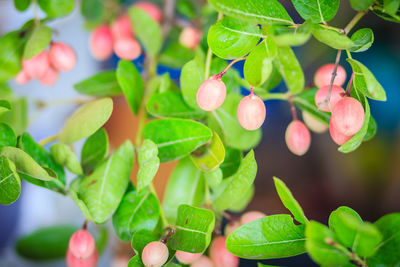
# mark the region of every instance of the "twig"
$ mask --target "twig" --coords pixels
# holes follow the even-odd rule
[[[335,77],[337,76],[337,70],[339,63],[341,55],[342,50],[338,50],[335,62],[334,70],[333,70],[330,83],[329,85],[329,89],[328,94],[326,98],[326,99],[322,102],[327,104],[329,108],[329,110],[331,110],[330,101],[332,89]]]
[[[47,144],[56,140],[58,136],[59,135],[54,135],[43,139],[38,142],[39,145],[43,146]]]
[[[175,0],[165,0],[164,9],[163,11],[164,15],[164,22],[162,26],[162,33],[164,40],[170,31],[174,23],[175,9]]]
[[[351,87],[354,77],[354,72],[353,72],[350,78],[349,82],[347,86],[347,90],[345,91],[347,91],[347,95],[350,96],[351,92]]]
[[[353,18],[347,25],[343,30],[345,35],[347,35],[351,30],[358,22],[368,11],[368,10],[366,11],[361,11],[356,14]]]
[[[241,57],[243,58],[239,58],[232,61],[225,67],[223,71],[222,71],[218,74],[217,75],[218,77],[222,77],[229,69],[232,65],[238,62],[246,59],[246,57]]]
[[[349,257],[354,264],[360,267],[368,267],[367,263],[363,260],[356,254],[352,252],[351,252],[346,248],[340,244],[334,241],[330,238],[326,238],[325,241],[326,244],[330,245],[335,248],[339,250],[344,254]]]

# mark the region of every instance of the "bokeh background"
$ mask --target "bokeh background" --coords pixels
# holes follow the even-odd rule
[[[351,154],[341,154],[327,133],[321,134],[312,134],[312,144],[308,153],[301,158],[289,153],[284,140],[284,132],[291,119],[290,109],[286,102],[278,101],[266,101],[267,119],[263,126],[263,139],[255,151],[259,167],[256,183],[255,197],[246,210],[260,210],[267,214],[288,213],[280,202],[273,185],[272,177],[276,176],[284,180],[302,206],[307,216],[311,219],[326,223],[331,211],[342,205],[347,205],[358,211],[364,220],[373,222],[384,214],[400,210],[400,36],[400,25],[383,20],[372,14],[367,14],[355,28],[368,27],[374,30],[375,42],[370,49],[362,53],[354,53],[353,57],[362,62],[371,70],[387,92],[388,100],[384,102],[370,101],[372,114],[377,121],[378,129],[376,137]],[[36,80],[20,87],[10,81],[11,86],[16,94],[31,98],[29,118],[30,122],[28,130],[36,140],[55,134],[62,127],[65,118],[77,107],[70,103],[79,96],[73,89],[73,84],[96,73],[101,70],[115,67],[118,58],[114,57],[107,62],[98,63],[89,55],[88,45],[89,32],[85,31],[79,10],[75,10],[72,14],[51,24],[58,32],[54,39],[68,43],[75,49],[78,57],[78,64],[72,71],[61,74],[58,83],[51,88],[43,87]],[[21,198],[11,206],[0,206],[0,266],[65,266],[64,261],[40,262],[33,262],[22,259],[14,251],[14,244],[18,237],[31,232],[40,227],[58,224],[71,224],[80,225],[84,220],[78,209],[70,199],[27,183],[23,181]],[[336,51],[312,39],[306,45],[294,49],[305,72],[307,83],[311,85],[314,72],[323,64],[335,62]],[[115,104],[118,119],[107,125],[116,144],[135,133],[135,118],[129,113],[129,109],[121,99],[116,99]],[[22,14],[16,11],[11,0],[0,0],[0,35],[18,28],[34,14],[32,8]],[[113,233],[109,231],[109,245],[98,266],[124,266],[124,255],[131,253],[128,246],[121,245],[116,239]],[[355,13],[350,7],[348,1],[344,0],[340,5],[339,12],[330,24],[343,28]],[[287,259],[264,261],[264,263],[280,266],[312,266],[316,265],[306,255]],[[302,22],[293,7],[290,1],[281,1],[296,22]],[[159,73],[169,71],[178,84],[179,70],[160,67]],[[48,107],[39,111],[35,110],[34,101],[43,101],[51,103]],[[350,76],[350,66],[345,62],[343,54],[341,64]],[[257,266],[255,261],[242,261],[240,266]],[[158,178],[158,187],[163,187],[166,179]],[[286,91],[282,83],[275,91]],[[234,66],[239,70],[243,67],[239,63]],[[139,59],[136,63],[140,65],[143,59]],[[83,143],[77,143],[78,149]]]

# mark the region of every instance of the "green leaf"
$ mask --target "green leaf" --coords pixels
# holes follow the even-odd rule
[[[20,238],[17,242],[15,248],[18,254],[26,259],[38,261],[60,259],[65,257],[68,248],[69,240],[75,231],[79,230],[79,228],[75,226],[65,225],[58,225],[39,229],[34,232]]]
[[[233,148],[244,150],[248,150],[256,146],[260,142],[262,135],[261,129],[253,131],[249,131],[243,128],[239,123],[237,119],[237,108],[242,97],[237,94],[232,93],[228,94],[224,102],[221,107],[209,114],[208,123],[209,127],[216,131],[223,141],[225,145],[229,146]]]
[[[8,146],[15,147],[17,143],[16,135],[15,134],[11,127],[4,123],[0,123],[0,149],[3,147]]]
[[[368,266],[372,267],[385,266],[399,266],[400,262],[400,256],[399,252],[400,248],[400,213],[392,213],[386,215],[382,217],[377,221],[374,224],[379,230],[382,234],[383,238],[377,249],[376,253],[371,257],[367,259]]]
[[[311,35],[311,24],[306,22],[295,28],[278,25],[271,27],[272,29],[271,34],[273,35],[272,37],[278,46],[297,46],[301,45],[305,43],[310,39]]]
[[[86,1],[81,1],[81,8],[80,6],[81,13],[85,19],[93,23],[101,23],[103,19],[106,12],[106,10],[104,6],[104,1],[100,0],[84,0]]]
[[[384,8],[384,12],[390,15],[395,15],[398,10],[399,10],[400,4],[400,0],[383,0]]]
[[[0,205],[8,205],[14,203],[18,199],[21,192],[21,181],[19,175],[17,174],[15,164],[4,156],[0,156]]]
[[[292,0],[293,4],[295,8],[299,13],[303,19],[312,21],[314,23],[325,23],[331,20],[336,14],[338,10],[340,1],[338,0]]]
[[[368,9],[374,2],[374,0],[350,0],[351,7],[356,10],[359,11],[363,11]]]
[[[353,40],[354,45],[349,50],[353,52],[362,52],[368,50],[371,46],[374,41],[374,36],[373,31],[369,28],[364,28],[357,30],[351,37],[352,42]]]
[[[14,0],[14,5],[17,10],[21,12],[22,12],[28,9],[31,3],[31,0]]]
[[[224,160],[220,166],[221,171],[222,170],[224,178],[228,177],[234,174],[238,169],[241,163],[243,157],[242,152],[238,149],[234,149],[226,146],[225,151],[225,156]]]
[[[71,149],[70,147],[66,145],[61,143],[53,144],[50,148],[50,152],[53,157],[57,163],[64,166],[73,173],[78,175],[82,175],[83,171],[78,159],[76,155]]]
[[[176,160],[188,155],[202,145],[211,140],[212,136],[212,131],[207,127],[202,124],[192,120],[176,119],[163,119],[161,120],[155,120],[150,122],[145,126],[143,134],[144,138],[152,140],[158,147],[158,156],[161,162],[166,162]]]
[[[244,194],[244,195],[234,201],[234,203],[231,208],[228,209],[229,211],[237,213],[239,212],[243,212],[247,207],[250,202],[252,201],[255,191],[255,187],[253,184]],[[228,179],[226,179],[222,182],[229,181],[229,179]]]
[[[35,27],[28,40],[25,46],[24,53],[24,59],[26,60],[31,58],[37,55],[47,48],[46,47],[50,44],[52,33],[52,29],[46,25],[40,24]]]
[[[177,214],[176,211],[181,204],[187,204],[193,206],[199,206],[203,204],[205,199],[206,184],[202,173],[192,162],[189,157],[187,157],[180,160],[178,164],[173,171],[169,179],[166,189],[162,206],[165,214],[168,220],[171,224],[174,224],[176,219]]]
[[[15,163],[16,168],[18,172],[43,181],[53,181],[57,179],[52,176],[33,159],[30,155],[26,153],[22,150],[18,148],[12,147],[3,147],[1,150],[0,155],[4,156],[11,160],[11,161]]]
[[[244,66],[243,71],[245,80],[255,87],[259,86],[265,82],[269,77],[272,72],[273,66],[273,60],[277,54],[277,47],[275,42],[271,38],[267,38],[262,41],[247,57]]]
[[[124,196],[116,212],[114,213],[112,222],[114,230],[118,237],[125,241],[130,241],[135,233],[143,229],[153,231],[157,225],[159,219],[160,207],[157,197],[148,190],[143,190],[139,191],[130,191]]]
[[[341,206],[330,214],[329,219],[329,227],[336,235],[341,244],[347,247],[352,248],[354,243],[357,232],[357,227],[363,222],[361,218],[357,212],[350,208],[345,206]],[[347,214],[347,218],[344,217],[343,214]]]
[[[0,114],[2,114],[3,113],[11,110],[11,106],[10,102],[6,100],[0,99]]]
[[[320,25],[314,25],[312,29],[312,33],[315,38],[320,42],[325,44],[335,49],[338,49],[343,50],[348,49],[354,46],[354,44],[352,40],[348,37],[342,34],[335,30],[326,28]]]
[[[209,172],[204,172],[204,177],[206,181],[206,182],[211,188],[215,188],[216,187],[221,183],[223,178],[223,174],[220,168],[218,168],[214,170]]]
[[[134,30],[136,36],[143,45],[145,49],[149,54],[151,56],[156,56],[160,50],[162,45],[162,34],[160,25],[145,11],[139,8],[132,6],[129,10],[129,14]]]
[[[325,266],[342,266],[346,264],[350,261],[349,257],[345,255],[342,251],[327,243],[332,241],[337,242],[333,233],[324,225],[314,221],[311,221],[307,224],[305,233],[306,239],[306,248],[312,259],[316,262]]]
[[[11,110],[0,115],[0,122],[3,122],[9,125],[14,131],[17,135],[21,134],[24,132],[28,125],[27,111],[28,107],[27,106],[27,102],[25,98],[18,98],[10,101],[12,108]]]
[[[308,220],[305,215],[301,207],[297,201],[293,196],[291,192],[287,187],[283,181],[276,177],[274,177],[274,181],[276,189],[281,200],[284,205],[293,215],[295,219],[299,222],[303,224],[307,224]]]
[[[225,149],[223,144],[220,138],[216,132],[213,132],[213,135],[211,141],[204,145],[200,147],[196,150],[191,153],[191,158],[194,164],[201,170],[205,172],[213,171],[213,170],[217,169],[224,160],[225,156]]]
[[[144,84],[141,76],[139,72],[135,66],[131,61],[125,60],[120,60],[117,69],[116,74],[118,82],[133,112],[137,115],[139,111],[144,92]]]
[[[363,142],[369,141],[370,140],[376,135],[377,129],[377,124],[375,120],[371,115],[370,118],[366,135],[365,134]]]
[[[354,75],[353,81],[353,85],[358,91],[362,93],[367,97],[376,100],[382,101],[386,101],[386,93],[382,87],[368,68],[358,61],[353,59],[348,58],[347,60],[352,67]]]
[[[21,67],[22,55],[25,42],[25,38],[20,37],[19,31],[12,31],[0,37],[0,82],[4,82],[13,77],[21,70],[22,66]]]
[[[186,63],[183,67],[181,73],[180,80],[180,84],[183,98],[187,104],[191,107],[195,109],[200,109],[197,103],[196,97],[198,89],[203,81],[204,79],[204,63],[201,58],[197,56],[196,58]]]
[[[151,242],[155,241],[159,241],[160,237],[160,236],[151,231],[144,229],[143,229],[134,233],[132,237],[131,245],[135,252],[135,254],[141,256],[143,250],[146,245]]]
[[[96,132],[97,130],[105,124],[111,115],[113,108],[113,101],[109,98],[104,98],[95,100],[84,105],[76,111],[73,115],[69,117],[65,123],[63,128],[58,135],[58,139],[62,142],[66,144],[71,144],[79,140],[89,136]]]
[[[294,104],[301,109],[307,112],[315,118],[322,123],[326,124],[324,125],[329,125],[330,115],[329,113],[321,111],[316,107],[314,98],[315,98],[316,91],[319,89],[315,87],[308,90],[306,90],[299,94],[294,97],[293,100]]]
[[[241,226],[229,235],[226,241],[226,246],[229,252],[241,258],[252,259],[268,259],[289,257],[301,254],[306,252],[305,249],[304,225],[295,225],[291,216],[284,214],[278,214],[264,217]]]
[[[246,20],[254,23],[261,24],[293,24],[293,22],[289,15],[284,8],[279,2],[275,0],[253,1],[231,0],[210,0],[209,2],[220,12],[224,13],[225,15],[233,17],[240,20]]]
[[[261,36],[261,29],[256,25],[231,18],[225,17],[214,25],[210,27],[207,38],[208,45],[214,54],[221,58],[228,59],[234,59],[242,57],[249,53],[257,44]]]
[[[79,187],[82,180],[82,177],[77,177],[70,183],[68,193],[72,200],[73,200],[80,210],[85,219],[90,221],[94,221],[87,206],[83,200],[79,198]]]
[[[102,223],[108,220],[117,208],[121,200],[128,185],[134,157],[134,149],[130,141],[127,141],[119,147],[109,158],[98,165],[92,174],[81,181],[78,194],[80,199],[85,203],[95,223]]]
[[[239,73],[235,68],[229,68],[225,74],[223,76],[221,80],[223,81],[225,85],[227,90],[227,94],[231,92],[240,92],[240,87],[242,86],[241,81],[242,83],[242,78]],[[215,75],[219,73],[223,70],[224,70],[227,65],[227,61],[218,57],[213,57],[211,61],[210,71],[210,75]]]
[[[108,152],[109,148],[108,138],[107,133],[104,129],[105,128],[101,128],[93,134],[87,138],[82,148],[81,155],[81,163],[84,173],[87,174],[91,172],[106,156]]]
[[[374,5],[372,6],[371,7],[373,12],[378,16],[385,20],[397,23],[400,23],[400,9],[394,14],[392,15],[386,12],[385,8],[384,10],[384,4],[383,6],[382,1],[375,1]]]
[[[138,158],[139,170],[137,176],[137,190],[140,191],[151,183],[158,170],[160,163],[160,161],[157,155],[158,151],[157,145],[150,140],[146,139],[143,143],[138,152]]]
[[[132,257],[130,261],[129,262],[127,267],[144,267],[144,266],[139,255],[135,255],[137,256]]]
[[[78,92],[86,95],[100,97],[113,96],[117,95],[122,94],[122,90],[119,85],[117,80],[116,73],[113,69],[112,71],[107,71],[101,72],[84,80],[74,84],[74,89]]]
[[[278,52],[277,57],[274,61],[275,65],[281,74],[285,82],[288,89],[292,94],[296,94],[300,92],[304,89],[305,81],[303,71],[294,53],[290,47],[278,47]]]
[[[280,84],[281,80],[282,80],[282,76],[277,68],[274,63],[274,65],[272,71],[269,78],[268,78],[266,82],[259,87],[254,88],[255,93],[261,98],[263,99],[266,97],[264,96],[269,96],[269,91],[270,91]]]
[[[152,115],[156,117],[166,118],[171,117],[191,119],[202,119],[205,115],[205,111],[198,109],[194,109],[187,105],[180,93],[171,91],[166,91],[166,92],[155,94],[149,99],[146,105],[147,111]]]
[[[217,195],[213,201],[213,205],[214,209],[222,211],[231,208],[234,203],[232,200],[244,195],[253,183],[256,176],[257,170],[257,164],[255,160],[253,150],[251,150],[246,156],[243,160],[237,172],[230,178],[230,182],[227,184],[225,186],[221,193]]]
[[[184,64],[191,60],[194,56],[194,51],[187,48],[183,46],[178,42],[170,42],[162,52],[159,59],[159,64],[167,66],[173,68],[178,69],[182,68]]]
[[[175,226],[175,234],[171,236],[168,242],[172,249],[194,253],[200,253],[206,250],[210,243],[215,223],[215,217],[212,211],[183,204],[179,206],[178,211],[177,220]]]
[[[50,17],[62,17],[67,15],[71,13],[74,9],[75,5],[75,1],[73,0],[38,0],[39,7]]]

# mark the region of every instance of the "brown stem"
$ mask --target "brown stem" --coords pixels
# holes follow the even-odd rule
[[[330,100],[331,96],[332,88],[334,81],[334,80],[337,75],[337,70],[339,63],[341,55],[342,50],[338,50],[335,62],[334,70],[333,70],[330,83],[329,85],[329,89],[327,97],[327,98],[322,102],[327,104],[329,108],[330,111],[331,109],[330,104]]]
[[[297,116],[296,109],[291,99],[288,99],[289,104],[290,106],[293,119],[294,120],[298,120]]]
[[[163,11],[164,15],[164,22],[162,26],[162,34],[164,38],[164,40],[170,31],[174,23],[175,9],[175,0],[165,0],[164,9]]]
[[[161,242],[165,244],[166,244],[168,240],[171,236],[175,234],[175,233],[174,229],[173,229],[169,227],[168,227],[164,230],[167,231],[168,231],[166,235],[163,238],[162,236]]]
[[[337,249],[350,258],[352,262],[353,263],[358,266],[361,267],[368,267],[367,263],[358,256],[357,254],[350,251],[347,248],[336,242],[330,238],[326,238],[325,241],[325,243]]]
[[[361,11],[356,14],[353,18],[347,25],[343,30],[345,35],[347,35],[351,30],[358,22],[368,11],[368,10],[364,11]]]
[[[241,57],[243,58],[239,58],[232,61],[225,67],[223,71],[222,70],[219,74],[215,75],[219,78],[221,78],[229,69],[232,65],[239,61],[244,60],[247,58],[245,57]]]
[[[351,92],[351,87],[354,77],[354,72],[353,72],[350,78],[349,82],[347,86],[347,90],[346,91],[348,96],[350,96]]]
[[[83,230],[87,230],[87,226],[88,222],[85,218],[84,224],[83,222],[82,228]]]

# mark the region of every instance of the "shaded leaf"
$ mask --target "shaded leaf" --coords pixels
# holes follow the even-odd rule
[[[369,28],[358,29],[351,37],[352,42],[353,40],[354,45],[349,50],[353,52],[362,52],[367,50],[371,46],[374,41],[374,36],[373,31]]]
[[[194,164],[202,171],[207,172],[212,171],[219,167],[224,160],[225,156],[225,149],[223,144],[220,138],[216,132],[213,132],[212,140],[206,144],[200,147],[191,153],[191,158]]]
[[[107,133],[104,129],[105,128],[101,128],[93,134],[87,138],[82,148],[81,155],[81,164],[83,169],[86,174],[91,172],[105,157],[107,155],[109,148],[108,138]]]
[[[9,101],[2,99],[0,99],[0,114],[2,114],[3,113],[11,110],[11,105]]]
[[[14,5],[17,10],[21,12],[22,12],[28,9],[31,3],[31,0],[14,0]]]
[[[180,83],[182,95],[186,103],[191,107],[196,109],[200,109],[197,103],[196,97],[198,89],[204,80],[204,64],[201,58],[197,56],[196,58],[186,63],[181,70]]]
[[[40,24],[35,27],[28,40],[25,46],[24,53],[24,59],[26,60],[31,58],[37,55],[47,48],[46,47],[50,44],[52,33],[52,29],[44,24]]]
[[[75,1],[73,0],[38,0],[39,7],[50,17],[62,17],[67,15],[71,13],[74,9],[75,5]]]
[[[274,61],[275,65],[281,74],[289,91],[293,94],[296,94],[300,92],[304,89],[305,81],[303,71],[294,53],[290,47],[278,47],[278,52],[277,57]]]
[[[301,45],[305,43],[310,39],[311,35],[311,24],[306,22],[295,28],[291,27],[287,27],[278,25],[272,27],[272,29],[271,34],[274,36],[272,37],[278,46],[297,46]]]
[[[25,43],[25,38],[21,38],[18,31],[12,31],[0,37],[0,82],[4,82],[13,77],[20,71],[22,67],[21,64],[23,51]]]
[[[314,23],[325,23],[332,19],[336,14],[338,10],[340,1],[338,0],[292,0],[294,6],[301,16],[303,18],[306,20],[310,20]]]
[[[221,171],[222,170],[224,178],[228,177],[234,174],[238,169],[241,163],[243,157],[242,153],[243,152],[238,149],[234,149],[226,146],[225,151],[225,156],[224,160],[220,166]]]
[[[160,236],[151,231],[143,229],[134,233],[132,238],[131,245],[137,255],[141,256],[143,250],[146,245],[151,242],[155,241],[159,241],[160,237]]]
[[[348,49],[355,45],[354,44],[352,40],[348,37],[342,34],[335,30],[326,28],[320,25],[315,25],[312,29],[312,33],[313,35],[318,41],[323,43],[335,49]]]
[[[322,123],[326,125],[329,125],[330,115],[329,113],[325,112],[319,110],[315,104],[315,100],[314,100],[316,92],[319,89],[315,87],[298,94],[293,99],[294,104],[301,109],[307,112],[315,118]]]
[[[0,123],[0,149],[5,146],[8,146],[15,147],[17,143],[17,139],[15,134],[11,127],[4,123]]]
[[[350,0],[351,7],[356,10],[359,11],[367,10],[374,2],[374,0]]]
[[[157,155],[158,153],[157,145],[150,140],[146,139],[143,143],[138,152],[138,156],[139,170],[137,176],[137,190],[140,191],[151,183],[153,179],[156,174],[160,164],[160,161]]]
[[[107,71],[101,72],[86,79],[75,84],[74,85],[74,89],[78,92],[82,94],[99,97],[112,96],[122,94],[122,90],[119,85],[117,80],[116,73],[114,70]]]
[[[17,174],[15,164],[4,156],[0,156],[0,205],[8,205],[14,203],[18,199],[21,192],[21,181],[19,175]]]
[[[76,155],[71,149],[70,147],[66,145],[61,143],[53,144],[50,148],[50,152],[53,157],[57,163],[64,166],[73,173],[78,175],[82,175],[83,171],[78,159]]]

